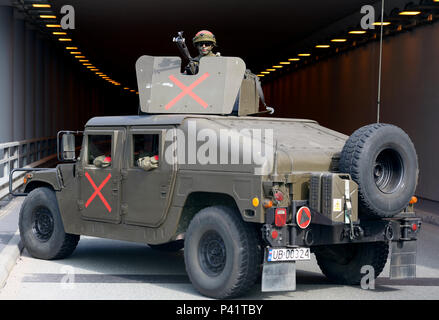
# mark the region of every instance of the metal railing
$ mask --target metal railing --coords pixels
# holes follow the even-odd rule
[[[57,137],[46,137],[21,141],[9,142],[0,144],[0,199],[9,194],[9,174],[13,169],[26,167],[27,168],[33,168],[41,165],[51,160],[56,159],[57,155]],[[14,178],[14,190],[22,185],[22,179],[17,179],[24,174],[23,172],[18,174]]]

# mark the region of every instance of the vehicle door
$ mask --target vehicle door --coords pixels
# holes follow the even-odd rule
[[[78,173],[80,181],[80,196],[79,205],[83,219],[101,221],[115,223],[120,223],[121,219],[120,214],[121,166],[125,129],[121,128],[115,129],[104,129],[86,130],[84,137],[84,147],[82,151]]]
[[[124,178],[122,184],[122,205],[125,223],[129,224],[156,227],[162,223],[168,210],[170,200],[175,177],[174,163],[165,160],[165,139],[166,129],[138,129],[132,128],[127,132],[126,155],[126,167],[123,171]],[[142,169],[143,165],[138,162],[146,157],[153,158],[158,160],[157,168],[153,168],[148,170]]]

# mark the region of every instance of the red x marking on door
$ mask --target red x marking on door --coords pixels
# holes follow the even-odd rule
[[[174,82],[181,90],[182,88],[182,92],[178,95],[165,106],[166,110],[170,109],[173,105],[186,95],[189,95],[204,108],[207,108],[208,104],[204,101],[198,96],[194,93],[192,91],[193,89],[206,79],[209,75],[207,72],[204,74],[193,83],[189,86],[186,86],[183,84],[176,78],[173,75],[169,76],[170,80]]]
[[[110,179],[111,177],[111,173],[109,173],[105,180],[101,183],[99,187],[97,187],[95,183],[93,181],[88,173],[86,171],[85,175],[95,191],[85,204],[86,209],[87,208],[96,196],[97,194],[109,212],[111,212],[111,207],[103,196],[101,192],[102,189],[105,185]]]

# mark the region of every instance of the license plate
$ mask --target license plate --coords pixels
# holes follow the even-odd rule
[[[284,248],[274,249],[270,248],[268,251],[268,256],[267,260],[270,262],[279,261],[291,261],[310,260],[310,249],[308,248]]]

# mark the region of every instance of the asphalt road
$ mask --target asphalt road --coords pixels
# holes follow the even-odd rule
[[[191,285],[185,271],[183,251],[176,253],[165,253],[152,250],[146,245],[87,237],[82,237],[73,255],[67,259],[55,261],[34,260],[25,249],[12,271],[4,288],[0,289],[0,299],[88,299],[99,300],[103,299],[134,300],[141,299],[192,300],[205,299]],[[313,256],[311,262],[297,262],[297,290],[293,292],[271,293],[262,293],[258,283],[243,299],[269,300],[273,299],[280,300],[286,299],[303,300],[307,299],[374,300],[439,299],[439,226],[424,222],[418,239],[417,278],[412,280],[390,280],[388,276],[389,260],[381,276],[376,281],[374,290],[365,290],[358,287],[336,285],[329,283],[321,273]]]

